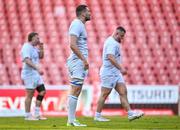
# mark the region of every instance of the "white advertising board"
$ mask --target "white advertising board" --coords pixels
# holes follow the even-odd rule
[[[137,104],[166,104],[176,103],[178,102],[179,94],[179,88],[178,86],[168,85],[167,86],[163,85],[128,85],[127,87],[128,95],[128,99],[130,103]],[[112,91],[106,102],[108,104],[115,104],[120,103],[119,97],[118,93],[114,90],[112,90]]]

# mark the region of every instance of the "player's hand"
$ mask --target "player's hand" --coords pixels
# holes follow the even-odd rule
[[[40,75],[43,75],[45,73],[38,67],[37,66],[37,70]]]
[[[45,73],[41,70],[39,71],[40,75],[43,75]]]
[[[38,70],[39,74],[42,75],[45,73],[41,70]]]
[[[87,60],[83,60],[84,68],[86,70],[90,69],[89,68],[89,62],[88,64]]]
[[[44,47],[44,43],[40,42],[38,43],[39,49],[43,49]]]
[[[120,72],[124,75],[128,74],[127,73],[127,69],[126,71],[124,68],[121,68]]]

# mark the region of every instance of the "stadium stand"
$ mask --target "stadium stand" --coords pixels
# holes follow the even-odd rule
[[[86,83],[93,84],[97,84],[99,81],[99,69],[102,63],[101,57],[103,44],[106,37],[111,34],[113,30],[117,25],[121,25],[126,28],[127,32],[123,47],[124,65],[128,70],[128,74],[126,77],[127,84],[180,84],[180,22],[179,17],[180,5],[180,1],[176,0],[107,0],[103,1],[93,0],[27,0],[0,0],[0,69],[0,85],[22,84],[20,77],[20,72],[22,65],[19,53],[23,42],[26,41],[27,34],[32,31],[38,32],[45,45],[45,58],[42,62],[42,65],[46,71],[44,75],[45,83],[48,84],[68,84],[68,77],[66,65],[66,60],[70,52],[67,38],[68,27],[71,21],[75,16],[75,8],[78,4],[85,3],[89,6],[92,14],[92,21],[87,23],[89,51],[90,55],[89,59],[90,63],[89,76]]]

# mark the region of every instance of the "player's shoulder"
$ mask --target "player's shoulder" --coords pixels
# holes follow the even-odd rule
[[[111,36],[110,36],[105,40],[105,44],[108,45],[115,45],[115,41],[113,37]]]
[[[24,45],[21,47],[25,48],[23,47],[28,47],[30,45],[26,42],[22,44]]]
[[[31,45],[27,42],[25,42],[22,47],[22,50],[26,49],[30,49],[31,47]]]
[[[71,22],[71,26],[81,26],[82,24],[82,23],[79,19],[75,19]]]
[[[70,23],[73,24],[80,24],[80,20],[79,19],[75,19]]]
[[[107,36],[106,42],[112,41],[113,39],[112,35],[111,37],[110,35],[108,38]]]

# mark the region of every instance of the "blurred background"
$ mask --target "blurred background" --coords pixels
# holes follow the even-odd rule
[[[24,42],[26,42],[28,33],[34,31],[39,33],[41,41],[45,43],[45,57],[42,61],[41,64],[44,69],[45,73],[43,77],[48,90],[45,101],[49,99],[52,103],[44,103],[47,107],[41,109],[48,114],[53,111],[55,115],[64,115],[60,112],[66,111],[66,100],[68,85],[68,75],[66,65],[66,60],[70,52],[68,42],[68,28],[71,22],[75,17],[75,8],[80,4],[87,4],[91,12],[92,20],[86,24],[88,36],[89,56],[90,67],[88,76],[85,82],[85,86],[82,95],[86,100],[81,100],[79,104],[79,114],[86,115],[93,112],[96,107],[96,103],[100,90],[99,69],[102,63],[102,55],[103,43],[108,36],[112,34],[113,30],[120,25],[126,29],[126,34],[124,43],[122,47],[123,53],[123,66],[127,67],[128,73],[125,77],[129,92],[128,97],[133,108],[143,109],[147,115],[155,113],[154,115],[164,114],[171,115],[178,114],[178,104],[180,80],[180,6],[180,0],[92,0],[0,0],[0,88],[0,111],[4,116],[4,111],[15,110],[19,114],[23,112],[23,107],[24,95],[23,84],[20,75],[22,64],[20,57],[20,50]],[[123,115],[124,111],[121,111],[117,94],[113,91],[112,94],[107,100],[105,107],[107,110],[119,112],[118,114]],[[50,100],[53,96],[57,100]],[[60,105],[54,105],[58,103]]]

